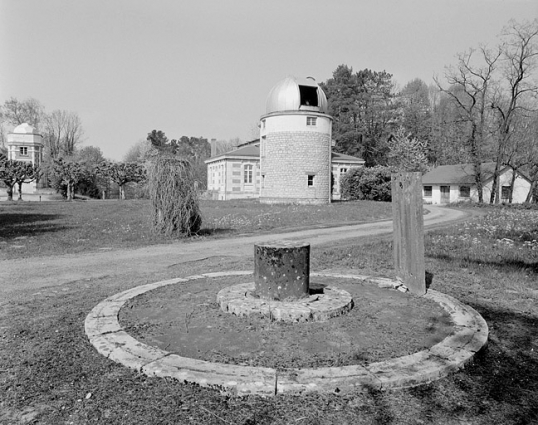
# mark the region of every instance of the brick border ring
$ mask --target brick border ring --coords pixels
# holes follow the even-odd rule
[[[434,381],[462,368],[488,343],[488,326],[480,314],[472,308],[447,295],[430,289],[424,297],[438,302],[449,314],[454,324],[454,332],[439,343],[428,349],[409,355],[367,365],[297,369],[282,371],[270,368],[232,365],[187,358],[139,342],[123,330],[118,320],[119,311],[129,299],[166,285],[185,283],[196,279],[252,275],[252,271],[209,273],[167,280],[136,287],[109,297],[94,307],[85,319],[85,330],[90,342],[101,354],[114,361],[150,376],[172,377],[182,381],[220,388],[231,394],[238,395],[256,394],[266,396],[284,393],[300,394],[306,392],[344,392],[365,386],[381,389],[395,389],[415,386]],[[311,273],[311,276],[345,278],[370,281],[384,287],[391,286],[395,288],[400,285],[395,281],[367,276],[324,273]]]
[[[353,308],[353,300],[349,292],[335,287],[324,286],[321,293],[291,302],[279,301],[270,301],[252,296],[255,286],[254,281],[230,286],[222,289],[217,295],[217,302],[223,311],[240,316],[247,316],[254,313],[259,313],[278,321],[296,322],[305,321],[324,321],[344,314]]]

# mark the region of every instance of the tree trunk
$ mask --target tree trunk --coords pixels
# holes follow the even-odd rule
[[[490,199],[490,204],[498,204],[500,200],[499,191],[499,180],[500,160],[500,156],[498,156],[495,166],[494,172],[493,175],[492,185]]]
[[[536,181],[533,180],[529,189],[529,191],[526,198],[525,203],[529,203],[532,202],[533,198],[533,194],[536,186]]]
[[[18,200],[21,201],[22,201],[22,183],[19,182],[18,185]]]
[[[72,196],[71,187],[72,183],[70,182],[67,183],[66,198],[69,202],[70,201],[72,200]]]
[[[478,145],[477,136],[477,126],[473,122],[470,138],[469,136],[470,154],[472,160],[475,177],[475,181],[479,204],[483,203],[483,185],[481,169],[481,160],[480,149]]]
[[[7,194],[7,200],[9,201],[13,201],[13,187],[8,186],[6,190]]]
[[[480,163],[476,164],[477,163],[474,164],[475,180],[478,197],[478,201],[481,205],[483,202],[483,187],[481,169]]]
[[[125,194],[124,185],[120,185],[119,188],[119,192],[120,198],[121,200],[125,200]]]

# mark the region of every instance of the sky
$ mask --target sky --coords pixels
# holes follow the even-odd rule
[[[220,0],[0,0],[0,104],[13,97],[21,100],[38,99],[49,113],[57,109],[76,112],[81,119],[84,131],[82,146],[98,146],[107,159],[121,160],[130,148],[154,129],[164,131],[169,139],[189,136],[223,140],[239,137],[244,141],[256,138],[258,120],[265,112],[265,101],[272,87],[286,76],[313,77],[319,82],[328,80],[338,65],[345,64],[357,71],[364,68],[389,72],[400,87],[417,77],[430,84],[435,76],[443,77],[445,66],[456,64],[456,54],[481,44],[495,45],[500,32],[511,18],[520,22],[538,17],[538,0],[532,0]]]

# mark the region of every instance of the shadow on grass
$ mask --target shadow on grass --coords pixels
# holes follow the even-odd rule
[[[35,298],[20,304],[11,304],[4,314],[10,318],[6,344],[0,346],[0,357],[6,359],[1,368],[10,372],[3,377],[5,409],[20,410],[34,400],[37,407],[46,406],[39,417],[40,423],[63,423],[74,419],[76,423],[205,423],[233,423],[241,425],[284,424],[383,424],[387,425],[444,424],[499,424],[508,425],[537,423],[538,365],[538,317],[492,306],[488,303],[470,304],[482,314],[490,327],[490,343],[488,349],[478,355],[465,369],[431,384],[406,390],[382,391],[370,387],[351,395],[307,394],[300,396],[282,395],[272,398],[251,397],[239,398],[224,397],[217,391],[172,379],[149,377],[114,363],[100,354],[88,342],[82,326],[86,313],[103,295],[88,291],[67,292],[60,308],[57,297]],[[36,320],[33,311],[44,311],[52,315],[46,320]],[[91,396],[84,399],[90,388]]]
[[[490,327],[490,335],[488,348],[478,355],[474,363],[464,372],[459,373],[451,380],[458,390],[468,395],[468,409],[477,414],[490,414],[492,409],[497,410],[504,419],[501,423],[508,424],[536,423],[538,419],[538,406],[535,401],[538,393],[538,316],[522,314],[481,304],[471,305],[480,312]]]
[[[200,236],[207,236],[224,235],[234,233],[235,231],[234,229],[226,228],[215,228],[211,229],[207,228],[203,228],[198,231],[197,235]]]
[[[512,424],[525,424],[538,423],[538,405],[535,398],[538,393],[538,317],[495,308],[484,304],[471,305],[486,319],[490,328],[490,336],[487,348],[476,355],[473,362],[462,370],[434,383],[404,390],[403,394],[407,404],[416,406],[416,411],[420,412],[417,418],[418,423],[457,423],[489,424],[493,423]],[[391,392],[385,393],[370,388],[369,395],[375,402],[377,414],[386,403],[390,404]],[[376,423],[391,424],[400,424],[399,419],[384,417]]]
[[[57,232],[67,228],[62,225],[57,225],[50,223],[45,223],[50,221],[60,219],[63,215],[55,214],[27,214],[5,213],[0,213],[0,238],[12,239],[17,237],[30,236],[51,232]]]
[[[529,263],[521,260],[513,259],[490,260],[455,257],[447,254],[428,254],[427,257],[444,261],[449,263],[456,264],[461,267],[467,267],[471,266],[475,267],[479,266],[496,268],[506,273],[515,272],[519,272],[523,270],[538,274],[538,263]]]

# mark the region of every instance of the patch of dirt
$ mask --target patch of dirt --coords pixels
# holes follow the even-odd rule
[[[242,318],[222,311],[216,302],[216,295],[220,289],[234,284],[252,281],[252,276],[197,280],[163,287],[146,293],[131,300],[121,309],[119,316],[120,323],[132,336],[145,343],[185,357],[231,364],[270,367],[279,369],[294,368],[304,368],[366,364],[414,353],[438,343],[452,332],[452,323],[448,314],[437,304],[430,300],[393,290],[380,288],[376,285],[363,280],[321,277],[311,278],[311,284],[328,284],[348,291],[354,299],[354,307],[348,314],[323,322],[288,323],[271,321],[268,317],[259,315]]]

